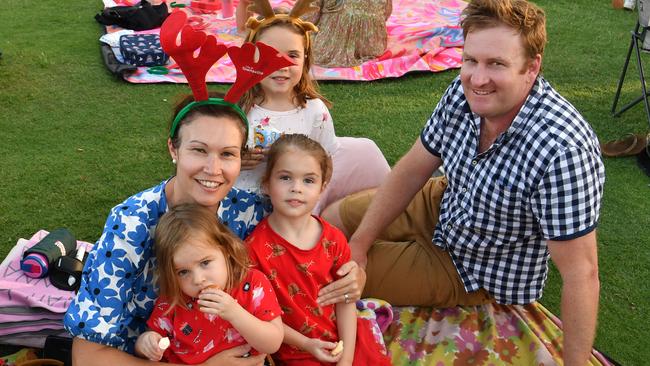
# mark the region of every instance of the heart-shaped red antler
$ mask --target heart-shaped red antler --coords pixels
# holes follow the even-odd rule
[[[275,49],[261,42],[253,43],[247,42],[240,47],[230,46],[227,51],[229,56],[236,68],[237,73],[235,82],[223,99],[231,103],[237,103],[243,94],[257,83],[275,71],[285,67],[294,65],[294,63],[288,56],[281,54]],[[255,49],[259,50],[259,57],[257,62],[255,62]]]
[[[160,34],[160,40],[163,50],[178,64],[186,78],[193,92],[194,97],[196,101],[208,100],[207,86],[205,80],[208,71],[227,51],[227,47],[222,44],[218,44],[215,36],[206,34],[205,32],[196,30],[187,24],[187,14],[181,10],[176,10],[169,15],[161,27]],[[200,48],[198,56],[194,57],[194,52]],[[177,40],[180,33],[180,45]]]

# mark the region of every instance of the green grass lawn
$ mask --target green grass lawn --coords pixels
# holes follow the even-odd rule
[[[166,128],[173,99],[188,90],[185,85],[132,85],[113,77],[103,66],[99,50],[100,27],[92,17],[102,6],[100,1],[4,0],[0,8],[0,48],[4,54],[0,62],[0,172],[2,176],[0,202],[0,259],[4,257],[19,238],[26,238],[39,229],[69,228],[80,239],[94,242],[99,235],[109,209],[129,195],[154,185],[173,171],[165,146]],[[649,179],[639,169],[634,158],[605,159],[607,177],[599,231],[601,302],[596,347],[625,365],[644,365],[650,360],[650,348],[647,344],[650,308],[650,208]],[[647,131],[648,123],[641,104],[617,118],[612,118],[609,111],[637,13],[612,9],[610,0],[539,0],[539,4],[547,11],[549,42],[544,62],[544,75],[591,123],[601,140],[616,138],[626,133]],[[413,74],[402,78],[368,83],[331,82],[322,84],[323,93],[335,104],[332,110],[338,135],[366,136],[375,139],[392,164],[409,148],[449,82],[457,75],[457,69],[437,74]],[[560,277],[552,270],[542,303],[559,315]],[[625,102],[641,93],[633,66],[622,96]],[[211,85],[210,89],[225,90],[224,85]]]

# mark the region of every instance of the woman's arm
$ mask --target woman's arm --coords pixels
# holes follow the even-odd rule
[[[144,359],[142,359],[112,347],[100,344],[76,337],[73,341],[72,352],[72,362],[73,366],[113,366],[117,365],[124,366],[132,366],[161,364]]]
[[[72,366],[118,366],[176,365],[160,362],[155,362],[139,358],[112,347],[99,344],[79,338],[74,338],[72,349]],[[250,346],[245,345],[229,349],[221,352],[213,356],[203,363],[202,366],[262,366],[266,355],[262,354],[250,357],[242,357],[250,351]]]
[[[354,302],[350,303],[336,303],[336,310],[337,324],[339,339],[343,341],[343,351],[341,359],[337,363],[338,366],[346,365],[352,365],[355,350],[357,326],[356,315],[356,307]]]

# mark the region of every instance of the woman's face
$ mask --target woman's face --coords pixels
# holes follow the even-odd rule
[[[169,200],[171,206],[183,203],[194,203],[211,208],[216,212],[220,202],[227,194],[234,184],[240,172],[241,164],[241,152],[243,135],[239,127],[240,121],[227,117],[217,117],[201,115],[190,122],[182,126],[178,132],[180,141],[178,148],[174,148],[169,140],[168,146],[172,159],[176,159],[176,175],[173,181],[173,186]]]

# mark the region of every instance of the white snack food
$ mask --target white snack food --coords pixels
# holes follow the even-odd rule
[[[331,351],[331,355],[334,356],[336,356],[343,351],[343,342],[341,339],[337,344],[335,348]]]
[[[161,338],[158,344],[159,348],[164,351],[165,350],[170,346],[170,341],[168,337],[163,337],[165,338]]]

